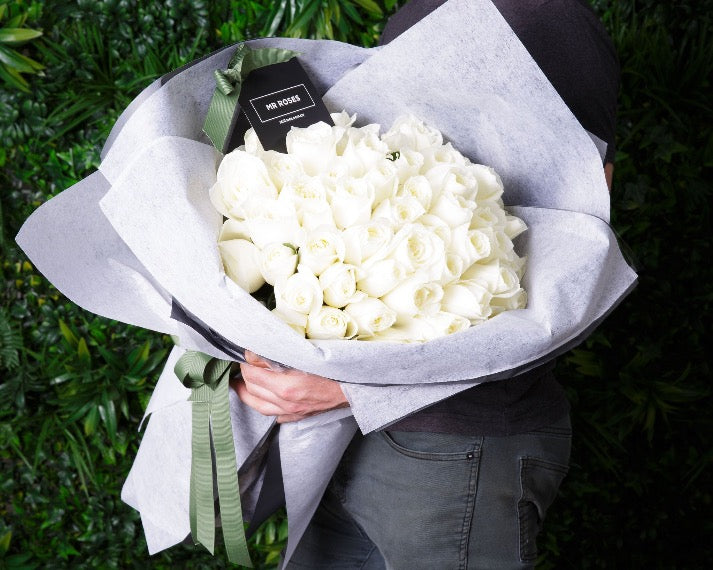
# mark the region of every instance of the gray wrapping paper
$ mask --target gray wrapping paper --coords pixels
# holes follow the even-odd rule
[[[170,318],[171,297],[228,340],[280,363],[341,381],[352,407],[280,427],[280,449],[289,521],[288,560],[355,429],[367,433],[483,381],[494,381],[527,370],[580,342],[634,286],[636,275],[623,258],[608,223],[609,203],[599,152],[495,8],[486,0],[451,0],[385,47],[371,50],[328,41],[269,39],[251,41],[251,47],[280,47],[295,50],[331,110],[358,113],[358,123],[378,122],[387,128],[396,116],[409,111],[437,129],[471,160],[494,166],[505,182],[504,202],[530,227],[515,245],[529,259],[523,283],[530,298],[526,309],[506,312],[470,330],[422,344],[371,343],[355,341],[306,341],[225,277],[215,245],[221,220],[207,199],[220,157],[200,131],[214,86],[212,71],[225,66],[233,50],[225,49],[150,87],[122,114],[106,145],[99,171],[40,207],[23,226],[16,240],[40,271],[74,302],[100,315],[179,336],[181,345],[174,349],[149,404],[150,420],[121,497],[140,512],[151,553],[180,542],[188,533],[188,479],[190,468],[190,410],[187,393],[171,370],[185,349],[201,350],[218,357],[225,356],[194,331]],[[273,423],[230,396],[237,462],[248,475],[241,480],[246,516],[251,514],[262,476],[246,463]]]

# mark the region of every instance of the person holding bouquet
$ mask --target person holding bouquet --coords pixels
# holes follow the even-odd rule
[[[346,451],[316,513],[286,568],[336,569],[533,568],[537,553],[535,539],[546,513],[568,469],[571,438],[569,407],[564,391],[553,377],[553,361],[513,378],[480,384],[396,422],[387,428],[364,436],[358,433]],[[497,0],[493,2],[578,120],[600,146],[607,183],[611,187],[619,67],[610,38],[585,0]],[[292,422],[350,404],[339,382],[294,370],[273,370],[267,362],[247,352],[247,364],[241,365],[241,375],[231,383],[243,402],[263,414],[276,417],[278,423]],[[412,0],[388,20],[381,43],[389,42],[445,2],[441,0]]]

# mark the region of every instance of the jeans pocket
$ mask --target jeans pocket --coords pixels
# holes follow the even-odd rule
[[[537,556],[536,536],[541,529],[547,510],[554,500],[561,484],[568,471],[568,466],[532,457],[522,457],[520,463],[521,497],[518,503],[518,512],[520,535],[520,558],[522,562],[534,562]]]
[[[406,457],[435,461],[446,461],[471,460],[479,456],[483,438],[456,434],[447,434],[427,432],[417,432],[389,431],[385,430],[380,432],[384,440],[393,450]]]

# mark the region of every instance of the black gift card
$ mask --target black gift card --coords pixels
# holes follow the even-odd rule
[[[244,134],[248,128],[253,127],[264,149],[286,152],[285,137],[292,126],[305,127],[320,121],[333,124],[329,113],[312,83],[296,57],[285,62],[271,65],[253,70],[243,82],[236,111],[228,144],[224,150],[227,153],[244,143]]]

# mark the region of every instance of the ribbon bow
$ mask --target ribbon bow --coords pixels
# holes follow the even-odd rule
[[[230,129],[238,104],[242,83],[250,72],[256,69],[270,65],[287,61],[299,54],[294,51],[276,48],[249,49],[246,44],[241,44],[232,56],[227,69],[214,71],[216,86],[204,123],[203,129],[213,144],[219,151],[224,152]]]
[[[184,385],[192,390],[189,400],[192,404],[192,451],[189,512],[191,532],[195,544],[203,544],[213,555],[215,540],[215,514],[213,480],[213,464],[211,454],[211,432],[215,451],[216,476],[223,536],[228,557],[231,562],[252,567],[244,529],[228,397],[231,362],[212,357],[200,352],[188,351],[176,363],[174,371]]]

